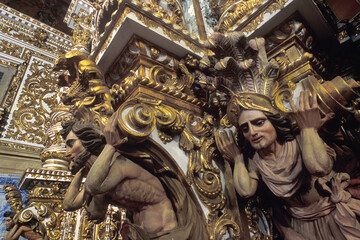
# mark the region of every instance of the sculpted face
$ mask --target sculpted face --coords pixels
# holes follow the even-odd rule
[[[14,225],[14,223],[12,219],[13,218],[7,217],[5,217],[5,224],[7,231],[10,231]]]
[[[67,137],[66,138],[66,156],[70,158],[69,168],[71,171],[74,162],[79,156],[82,153],[86,150],[79,139],[74,133],[73,131],[70,131]]]
[[[258,110],[245,110],[240,114],[239,121],[239,128],[243,135],[245,139],[249,141],[251,146],[256,150],[261,150],[267,148],[275,142],[277,138],[277,134],[275,129],[272,124],[264,114],[264,113]]]

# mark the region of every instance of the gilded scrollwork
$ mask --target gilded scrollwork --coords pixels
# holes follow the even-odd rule
[[[228,229],[232,229],[232,239],[241,239],[240,228],[236,222],[235,223],[234,218],[231,212],[227,209],[224,214],[221,215],[213,224],[211,230],[212,230],[212,234],[211,235],[213,240],[219,240],[223,239],[223,237]]]
[[[94,61],[88,59],[87,55],[77,50],[73,50],[61,56],[56,60],[54,69],[57,71],[62,70],[67,70],[70,75],[61,75],[58,82],[59,86],[69,87],[69,89],[61,95],[62,101],[65,105],[72,105],[70,112],[77,118],[81,118],[96,122],[100,125],[104,125],[113,112],[113,108],[111,102],[110,90],[105,83],[102,72]]]
[[[93,238],[94,224],[94,222],[90,220],[88,216],[86,215],[84,209],[80,210],[82,214],[79,216],[82,216],[80,225],[80,229],[81,239],[85,240],[89,240]]]
[[[172,141],[175,135],[180,135],[179,143],[179,147],[188,153],[187,180],[194,188],[203,204],[209,209],[209,227],[212,233],[212,239],[221,239],[227,228],[232,228],[235,235],[239,233],[239,227],[232,216],[228,211],[219,221],[218,216],[223,214],[223,210],[226,204],[227,200],[222,188],[221,181],[220,170],[212,164],[217,157],[216,146],[213,136],[213,131],[215,124],[214,118],[209,115],[203,118],[193,115],[191,112],[179,110],[166,105],[159,100],[142,99],[128,101],[121,105],[118,111],[118,125],[122,133],[128,137],[130,142],[136,142],[143,141],[157,128],[160,139],[165,143]]]
[[[159,132],[159,137],[164,143],[172,141],[173,137],[181,132],[184,127],[184,120],[182,112],[179,112],[173,108],[163,104],[160,100],[143,99],[127,102],[120,107],[118,111],[119,116],[118,125],[123,132],[127,134],[131,138],[135,139],[138,141],[143,141],[152,133],[157,125]]]
[[[223,6],[216,6],[216,4],[212,4],[215,11],[217,11],[221,14],[217,28],[217,31],[224,33],[234,31],[247,20],[247,24],[242,28],[240,30],[247,33],[255,30],[260,24],[263,20],[266,13],[271,13],[275,11],[283,8],[287,0],[250,0],[248,1],[230,1],[226,2]],[[251,17],[254,12],[258,13],[254,16],[256,17]]]
[[[8,184],[4,184],[3,188],[6,195],[6,199],[9,204],[12,211],[18,212],[23,208],[23,204],[21,194],[19,190],[18,190],[16,186]]]
[[[26,77],[25,84],[17,104],[18,109],[13,112],[13,117],[10,123],[9,127],[5,136],[11,139],[40,144],[42,144],[45,139],[45,130],[49,121],[51,110],[53,106],[53,102],[52,98],[55,92],[55,86],[54,81],[57,77],[57,74],[51,71],[52,67],[51,64],[48,64],[34,58],[29,62],[29,73]]]

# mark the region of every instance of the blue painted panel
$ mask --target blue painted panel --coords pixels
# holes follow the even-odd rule
[[[6,229],[4,223],[5,223],[5,219],[3,214],[7,211],[10,211],[10,206],[7,202],[5,198],[5,194],[3,188],[4,184],[10,184],[14,185],[18,187],[18,182],[22,176],[18,175],[14,175],[0,174],[0,239],[3,239],[5,232],[6,234]],[[27,191],[21,191],[23,202],[25,202],[27,194],[28,194]],[[23,239],[25,238],[20,237],[19,240]]]

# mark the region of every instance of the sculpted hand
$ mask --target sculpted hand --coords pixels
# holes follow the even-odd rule
[[[334,113],[327,114],[324,118],[321,118],[320,112],[317,101],[317,97],[316,93],[312,93],[312,106],[310,106],[310,91],[306,90],[304,94],[304,90],[300,94],[299,105],[299,109],[296,109],[294,102],[291,99],[290,104],[290,105],[292,109],[294,117],[300,129],[300,130],[309,129],[311,128],[316,130],[316,131],[322,127],[328,120],[334,117]]]
[[[111,145],[115,147],[118,147],[128,141],[127,137],[123,138],[120,137],[119,131],[117,128],[118,117],[118,113],[116,111],[109,119],[104,128],[103,131],[107,144]]]
[[[218,148],[224,159],[230,162],[234,162],[235,157],[241,155],[240,149],[239,148],[235,142],[235,138],[232,131],[231,130],[227,131],[223,130],[218,130],[215,134],[216,143]]]
[[[13,218],[13,220],[14,224],[15,224],[19,223],[20,211],[18,214],[17,212]]]

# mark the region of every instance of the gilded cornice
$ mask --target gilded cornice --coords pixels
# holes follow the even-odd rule
[[[18,65],[18,64],[11,61],[0,59],[0,64],[11,68],[13,69],[17,69]]]
[[[182,91],[182,89],[176,86],[178,78],[172,74],[167,72],[162,66],[157,65],[151,67],[149,72],[146,72],[144,67],[140,67],[137,73],[132,71],[120,84],[114,84],[111,89],[110,92],[115,100],[115,103],[120,103],[129,98],[130,95],[135,94],[136,96],[136,90],[138,86],[144,86],[145,88],[139,88],[144,89],[144,93],[147,93],[149,96],[154,95],[164,95],[159,99],[166,99],[173,104],[177,103],[180,101],[186,102],[192,105],[196,108],[202,107],[205,103],[201,101],[196,97]],[[163,81],[167,79],[174,79],[173,86],[171,87],[167,86]]]
[[[133,36],[124,48],[117,58],[109,68],[105,78],[107,83],[112,83],[116,81],[114,78],[121,79],[127,75],[128,75],[131,70],[135,70],[138,66],[133,66],[141,64],[149,67],[156,64],[161,65],[170,70],[173,66],[176,60],[172,54],[158,46],[147,41],[137,36]]]
[[[82,0],[72,0],[69,6],[66,14],[64,18],[64,22],[68,23],[69,24],[71,20],[71,17],[72,13],[76,13],[78,11],[76,11],[77,9],[75,8],[79,8],[79,4],[80,6],[80,12],[81,10],[85,11],[84,9],[88,10],[89,9],[93,8],[93,7],[90,2],[89,2]],[[94,2],[93,4],[95,4]]]
[[[8,41],[0,39],[0,52],[18,58],[20,58],[23,51],[24,47],[22,47],[18,45]]]
[[[239,31],[249,33],[255,30],[261,23],[264,19],[264,15],[268,13],[272,13],[283,8],[288,0],[250,0],[246,1],[230,1],[220,8],[221,10],[221,14],[218,25],[215,30],[224,33],[234,31]]]
[[[9,141],[2,139],[1,139],[0,143],[0,147],[3,147],[7,149],[23,150],[26,151],[40,154],[40,153],[43,149],[43,147],[36,146],[27,144],[25,143],[21,143]]]
[[[36,169],[28,168],[24,173],[22,177],[19,182],[19,187],[22,189],[32,189],[35,185],[40,183],[43,185],[52,185],[56,183],[66,184],[70,184],[73,178],[73,175],[69,172],[71,171],[54,170],[44,169]],[[29,186],[30,183],[33,186]]]
[[[3,33],[16,39],[35,46],[41,49],[52,52],[68,51],[70,46],[71,42],[70,36],[43,23],[24,14],[6,6],[0,2],[0,20],[1,24],[0,31]]]
[[[106,76],[106,82],[112,85],[110,92],[114,100],[116,107],[127,99],[131,99],[139,97],[152,96],[156,96],[173,106],[180,105],[199,112],[201,108],[205,103],[196,98],[192,92],[191,89],[195,79],[195,73],[189,71],[188,66],[194,58],[190,57],[179,61],[167,51],[138,37],[133,37],[117,59],[110,68]]]
[[[196,53],[203,54],[207,52],[200,41],[195,36],[191,36],[189,32],[182,29],[176,25],[172,25],[170,22],[166,22],[160,18],[160,16],[153,14],[144,8],[142,8],[141,4],[136,2],[132,2],[125,0],[127,1],[122,1],[117,11],[113,13],[111,21],[106,24],[105,31],[100,35],[100,39],[98,47],[94,48],[91,54],[95,59],[95,62],[99,62],[99,60],[109,46],[124,21],[128,17],[135,18],[147,27],[152,29],[155,31],[161,30],[165,36],[166,36],[172,41],[185,44],[191,50]]]

